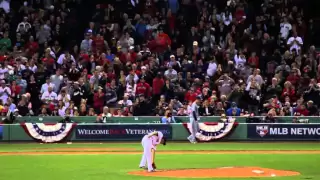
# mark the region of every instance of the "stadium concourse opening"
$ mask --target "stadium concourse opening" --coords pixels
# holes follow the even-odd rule
[[[149,173],[146,171],[139,171],[129,172],[130,175],[146,176],[159,177],[165,177],[186,178],[225,178],[229,177],[234,178],[244,178],[267,177],[291,176],[301,175],[300,174],[299,172],[279,170],[265,168],[257,167],[219,167],[221,168],[209,169],[183,169],[163,170],[159,170],[155,172]]]

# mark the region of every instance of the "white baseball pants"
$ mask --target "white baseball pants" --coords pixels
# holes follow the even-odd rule
[[[148,138],[148,135],[145,135],[142,140],[141,142],[143,149],[143,153],[142,158],[140,163],[140,167],[145,167],[145,166],[147,162],[147,167],[149,172],[153,170],[152,163],[153,163],[152,160],[152,151],[150,150],[155,149],[155,146],[153,144],[153,138]]]

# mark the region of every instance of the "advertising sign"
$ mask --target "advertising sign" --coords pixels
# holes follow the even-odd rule
[[[156,131],[160,131],[165,135],[163,136],[171,140],[172,136],[172,130],[171,126],[166,124],[152,125],[147,124],[141,125],[143,124],[121,125],[111,125],[97,124],[94,124],[90,125],[80,125],[76,126],[76,140],[83,140],[87,139],[98,140],[115,140],[119,139],[126,140],[141,140],[143,136],[147,134],[156,130]]]
[[[320,140],[320,124],[248,124],[247,135],[249,139],[261,139],[261,140],[265,139],[286,140]]]

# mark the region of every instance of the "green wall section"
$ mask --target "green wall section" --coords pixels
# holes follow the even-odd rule
[[[33,140],[24,130],[20,125],[21,124],[14,124],[10,125],[2,125],[4,126],[3,129],[4,134],[3,135],[3,141],[33,141]]]
[[[108,123],[136,123],[161,123],[160,121],[160,117],[158,117],[152,116],[154,117],[112,117],[107,119]],[[58,122],[60,121],[64,118],[60,117],[54,116],[49,116],[47,117],[20,117],[16,119],[20,122],[34,122],[39,123]],[[96,116],[85,116],[81,117],[72,117],[70,118],[73,122],[78,123],[94,123],[96,120]],[[201,121],[204,122],[216,122],[221,118],[216,116],[212,116],[210,117],[201,117]],[[308,119],[310,124],[311,123],[320,123],[320,118],[318,117],[299,117],[299,119]],[[292,121],[292,117],[277,117],[278,123],[291,123]],[[175,119],[178,123],[185,122],[189,122],[189,118],[187,117],[175,117]],[[236,117],[237,122],[242,123],[246,123],[246,118],[244,117]]]

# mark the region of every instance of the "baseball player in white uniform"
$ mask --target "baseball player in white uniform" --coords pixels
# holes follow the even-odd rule
[[[189,120],[192,128],[191,129],[191,134],[187,139],[192,143],[196,143],[196,134],[199,130],[198,121],[200,120],[199,113],[199,107],[201,103],[202,98],[200,97],[202,96],[197,96],[196,100],[192,103],[189,114]]]
[[[159,144],[167,145],[166,144],[166,140],[163,136],[163,133],[159,131],[155,131],[153,132],[148,134],[144,136],[141,142],[142,146],[144,150],[141,161],[139,167],[144,169],[147,162],[147,166],[148,172],[154,172],[156,168],[155,163],[154,164],[156,146]]]

